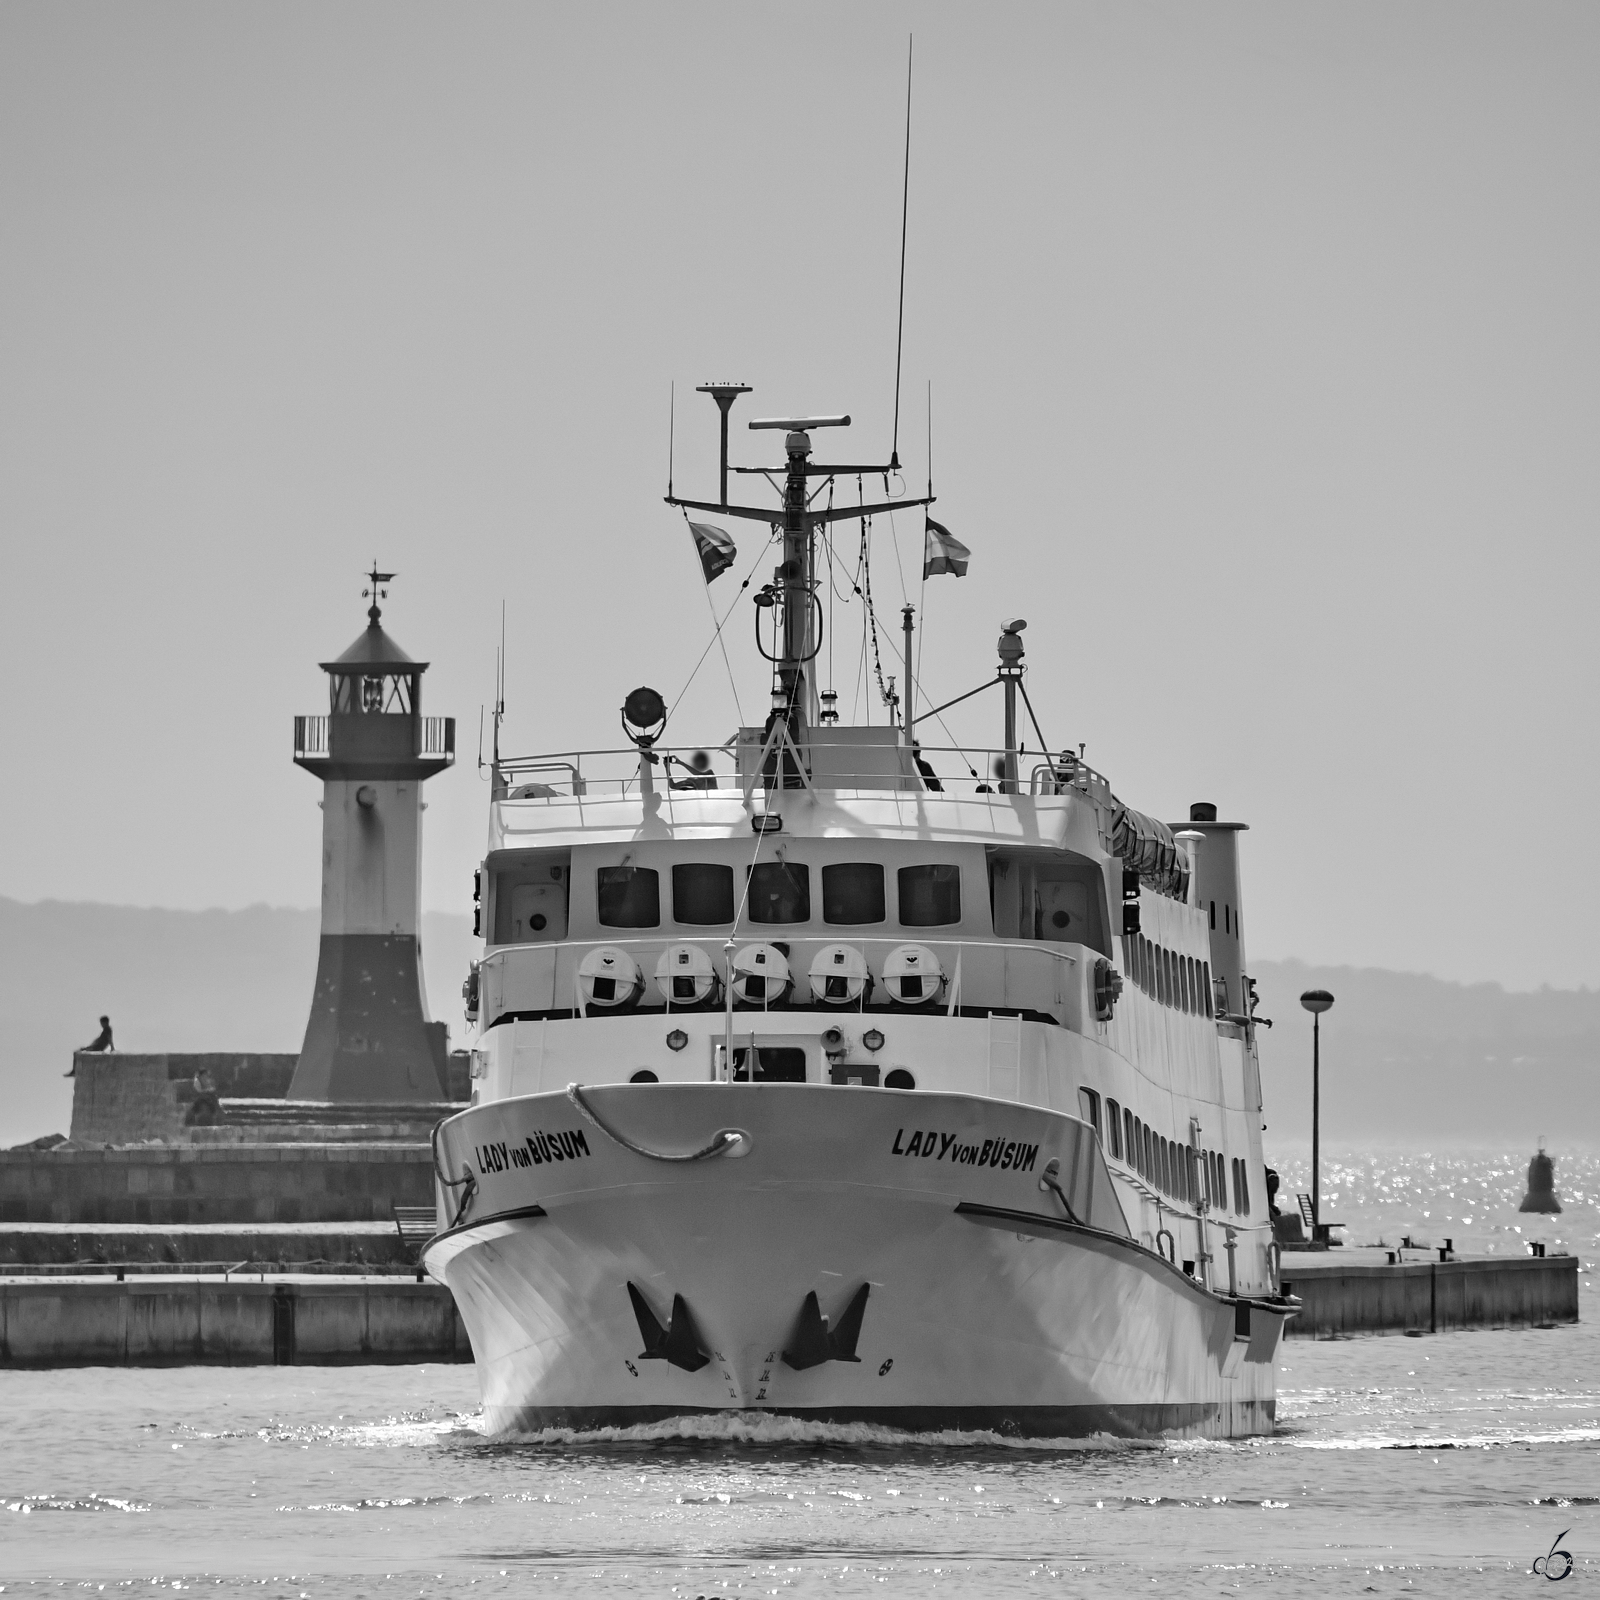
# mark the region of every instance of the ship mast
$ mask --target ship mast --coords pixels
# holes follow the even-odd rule
[[[782,561],[756,603],[778,608],[777,654],[773,657],[776,679],[773,716],[787,721],[790,736],[799,748],[806,730],[820,724],[819,688],[813,667],[821,646],[821,609],[816,599],[815,552],[817,529],[826,523],[931,505],[932,495],[861,506],[813,509],[817,491],[808,492],[808,481],[842,475],[870,475],[886,477],[899,468],[888,465],[828,465],[811,462],[811,432],[817,428],[850,426],[849,415],[751,420],[750,430],[784,430],[787,462],[780,510],[729,504],[725,492],[720,504],[683,499],[667,494],[668,505],[766,522],[782,531]],[[725,437],[728,400],[708,386],[720,406]],[[767,468],[733,467],[735,473],[770,475]]]

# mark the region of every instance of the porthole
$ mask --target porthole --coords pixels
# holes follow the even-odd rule
[[[915,1080],[913,1074],[904,1068],[896,1068],[889,1071],[884,1079],[884,1086],[888,1088],[910,1090],[915,1088]]]
[[[1070,919],[1068,913],[1062,910],[1056,910],[1051,917],[1051,924],[1058,929],[1064,929],[1069,925]]]
[[[530,927],[535,931],[541,931],[547,927],[547,919],[543,913],[535,913],[530,919]]]
[[[632,1074],[629,1081],[636,1084],[647,1083],[659,1083],[658,1075],[650,1069],[642,1069]]]

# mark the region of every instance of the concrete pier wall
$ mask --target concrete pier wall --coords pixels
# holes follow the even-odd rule
[[[442,1285],[398,1279],[224,1281],[216,1278],[175,1280],[144,1277],[121,1282],[0,1282],[0,1368],[96,1365],[339,1365],[472,1360],[471,1346],[450,1294]]]
[[[350,1145],[326,1144],[243,1147],[147,1146],[100,1150],[0,1151],[0,1222],[191,1224],[384,1220],[391,1216],[391,1204],[432,1206],[434,1200],[430,1152],[426,1145]]]
[[[1300,1298],[1304,1309],[1287,1323],[1288,1336],[1334,1336],[1359,1333],[1443,1332],[1458,1329],[1534,1326],[1579,1320],[1578,1258],[1572,1256],[1485,1258],[1439,1262],[1333,1262],[1289,1254],[1283,1256],[1280,1277],[1284,1291]]]

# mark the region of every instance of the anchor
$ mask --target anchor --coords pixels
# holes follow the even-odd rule
[[[835,1328],[830,1329],[829,1320],[821,1314],[816,1291],[809,1292],[803,1301],[791,1348],[783,1351],[782,1357],[786,1365],[796,1370],[805,1370],[832,1360],[859,1362],[859,1357],[855,1353],[870,1287],[864,1282],[849,1303]]]
[[[637,1359],[644,1360],[659,1359],[688,1372],[697,1371],[708,1363],[709,1357],[701,1348],[701,1340],[686,1302],[681,1294],[674,1294],[669,1327],[663,1328],[636,1286],[630,1280],[626,1285],[645,1348]]]

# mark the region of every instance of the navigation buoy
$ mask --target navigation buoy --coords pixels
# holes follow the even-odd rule
[[[1526,1193],[1519,1208],[1521,1213],[1561,1214],[1562,1208],[1554,1187],[1554,1160],[1546,1153],[1541,1139],[1538,1151],[1529,1163]]]

